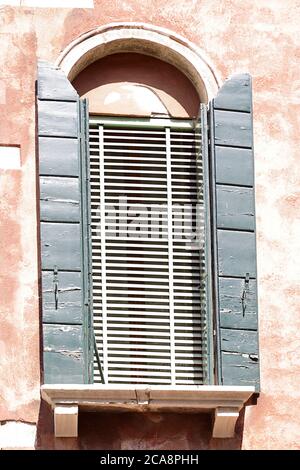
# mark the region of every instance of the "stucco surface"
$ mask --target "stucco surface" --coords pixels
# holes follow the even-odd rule
[[[257,405],[247,408],[241,445],[245,449],[300,448],[300,413],[299,409],[300,387],[300,363],[299,264],[296,259],[299,248],[300,167],[299,163],[300,91],[299,67],[300,45],[299,27],[300,21],[300,2],[296,0],[279,1],[275,0],[184,0],[125,0],[121,2],[96,0],[94,9],[45,9],[0,7],[0,55],[2,66],[0,70],[0,107],[1,115],[0,144],[21,144],[21,170],[0,170],[0,376],[0,420],[19,420],[31,423],[37,422],[40,411],[39,390],[40,381],[38,276],[37,249],[35,118],[35,78],[37,57],[54,63],[62,50],[80,34],[98,26],[115,21],[143,21],[171,29],[198,45],[206,52],[218,76],[223,79],[235,73],[246,71],[252,73],[254,90],[254,126],[256,177],[261,370],[262,392]],[[191,440],[194,447],[206,447],[207,438],[204,431]],[[129,419],[127,438],[128,447],[134,447],[137,438]],[[145,446],[157,445],[150,431],[143,436]],[[184,446],[178,433],[173,436],[174,448]],[[162,448],[165,427],[156,428]],[[81,446],[89,447],[87,433]],[[146,429],[153,429],[142,417],[145,421]],[[206,429],[202,422],[198,429]],[[128,422],[123,418],[123,426]],[[181,425],[186,426],[184,418]]]

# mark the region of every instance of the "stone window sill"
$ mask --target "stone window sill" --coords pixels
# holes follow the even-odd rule
[[[213,414],[214,420],[212,436],[216,438],[229,438],[234,436],[235,425],[240,411],[255,391],[255,387],[243,386],[154,386],[132,385],[75,385],[53,384],[49,385],[42,385],[41,390],[42,398],[54,409],[55,437],[78,437],[78,411],[85,411],[98,412],[111,410],[122,411],[181,412],[205,412]]]

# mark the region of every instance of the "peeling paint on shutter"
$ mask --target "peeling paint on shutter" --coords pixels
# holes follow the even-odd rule
[[[77,94],[68,80],[60,70],[45,62],[40,62],[38,70],[37,93],[40,200],[40,225],[41,247],[43,334],[44,356],[44,383],[82,383],[87,382],[85,325],[86,308],[84,304],[84,272],[82,250],[84,242],[82,228],[81,176],[80,157],[80,135],[81,123],[80,111],[81,105]]]
[[[219,382],[225,385],[255,385],[259,391],[258,340],[257,324],[256,253],[254,195],[254,162],[253,149],[251,76],[242,73],[226,81],[216,97],[210,104],[211,181],[212,185],[212,217],[215,278],[215,305],[217,312],[217,329],[219,360]]]

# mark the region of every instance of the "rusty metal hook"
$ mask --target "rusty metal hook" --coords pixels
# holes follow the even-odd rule
[[[249,292],[249,281],[250,281],[249,277],[250,277],[249,273],[246,273],[244,283],[244,287],[243,292],[241,297],[242,305],[242,311],[243,317],[245,316],[247,304],[247,295]]]
[[[54,296],[55,310],[58,310],[58,271],[57,266],[54,267],[53,276],[53,288]]]

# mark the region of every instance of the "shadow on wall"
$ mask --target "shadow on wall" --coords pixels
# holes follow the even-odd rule
[[[211,438],[212,426],[210,414],[149,413],[145,412],[138,413],[120,412],[109,413],[105,412],[99,413],[79,413],[79,438],[54,438],[53,412],[47,404],[42,401],[38,420],[37,431],[36,449],[44,450],[155,450],[241,450],[244,413],[242,410],[237,424],[235,437],[231,439],[215,439]]]

